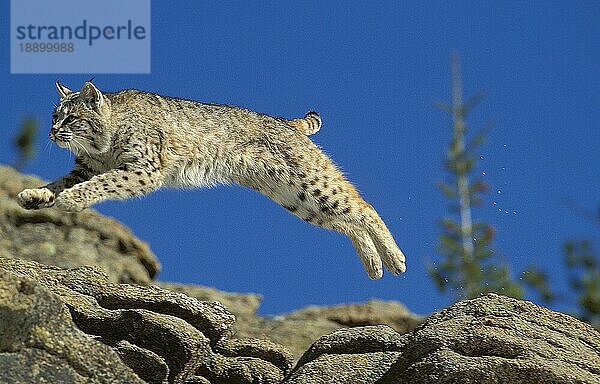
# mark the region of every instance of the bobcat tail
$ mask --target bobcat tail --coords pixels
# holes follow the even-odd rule
[[[311,135],[319,131],[321,127],[322,123],[321,119],[318,113],[313,111],[310,111],[302,118],[287,121],[289,125],[293,126],[301,132],[306,135]]]

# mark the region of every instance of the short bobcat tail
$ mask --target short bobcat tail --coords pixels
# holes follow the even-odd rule
[[[288,120],[288,124],[289,124],[297,129],[301,132],[306,135],[311,135],[319,131],[321,127],[322,123],[321,119],[318,113],[313,111],[310,111],[302,118],[292,120]]]

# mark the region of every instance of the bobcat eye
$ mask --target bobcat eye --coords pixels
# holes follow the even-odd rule
[[[73,122],[76,118],[72,115],[70,115],[64,119],[63,124],[69,124]]]

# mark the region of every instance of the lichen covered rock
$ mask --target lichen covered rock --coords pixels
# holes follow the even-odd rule
[[[200,382],[205,379],[211,382],[266,383],[279,383],[291,368],[292,356],[285,348],[264,340],[228,340],[233,330],[234,316],[218,302],[203,302],[180,293],[170,291],[154,286],[147,287],[112,283],[105,274],[95,267],[64,269],[21,260],[0,258],[0,327],[1,332],[0,365],[0,382],[40,382],[60,377],[56,382],[87,382],[98,383],[121,382],[175,383]],[[32,364],[40,369],[33,370],[27,369]]]
[[[9,167],[0,165],[0,257],[19,258],[67,268],[88,265],[97,265],[109,276],[111,281],[144,284],[149,283],[160,269],[160,264],[149,248],[147,244],[136,237],[125,227],[116,221],[99,214],[91,209],[78,213],[66,213],[53,208],[38,210],[26,210],[21,208],[15,199],[16,195],[25,188],[36,188],[46,184],[43,180],[22,174]]]
[[[478,299],[463,301],[432,315],[413,332],[400,336],[387,327],[366,327],[340,330],[319,339],[302,357],[285,383],[423,383],[523,383],[582,383],[591,384],[600,382],[600,335],[594,328],[572,317],[527,302],[493,294],[489,294]]]

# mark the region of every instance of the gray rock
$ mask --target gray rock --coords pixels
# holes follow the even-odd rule
[[[156,282],[157,285],[168,290],[183,293],[188,296],[193,297],[201,301],[217,301],[223,304],[229,311],[235,315],[239,322],[241,318],[245,318],[254,317],[262,299],[260,295],[249,293],[236,293],[224,292],[213,288],[190,284],[184,284],[164,282]]]
[[[398,333],[389,327],[383,325],[379,326],[371,326],[341,329],[322,337],[310,347],[298,361],[297,366],[302,366],[324,354],[362,354],[376,352],[394,352],[401,351],[405,342]]]
[[[112,282],[122,282],[148,284],[160,269],[160,265],[146,243],[138,239],[126,228],[116,221],[103,216],[90,209],[77,213],[66,213],[52,208],[28,211],[19,207],[15,199],[16,195],[25,188],[36,188],[46,184],[43,180],[21,174],[9,167],[0,165],[0,257],[19,258],[69,268],[86,265],[97,265],[110,277]]]
[[[241,356],[257,358],[267,361],[280,369],[285,374],[289,373],[292,367],[293,358],[290,352],[284,347],[268,340],[254,339],[222,339],[217,345],[215,350],[224,356],[230,357]]]
[[[411,312],[401,303],[394,301],[382,301],[373,299],[363,303],[346,304],[330,306],[311,306],[294,311],[284,316],[286,320],[327,320],[344,327],[353,327],[375,325],[387,325],[402,334],[409,332],[416,328],[425,319]]]
[[[373,352],[369,353],[343,354],[324,354],[302,366],[298,371],[294,371],[291,376],[286,379],[283,383],[291,384],[362,384],[379,382],[377,380],[385,375],[400,354],[400,352]],[[398,381],[395,383],[402,383],[404,382]],[[437,383],[433,381],[430,383]]]
[[[280,382],[291,366],[291,355],[285,348],[263,340],[228,340],[235,318],[218,302],[202,302],[178,292],[172,292],[155,286],[149,287],[112,283],[105,274],[95,267],[64,269],[21,260],[0,258],[0,328],[2,335],[0,366],[6,366],[7,382],[41,382],[61,377],[57,382],[103,382],[194,383],[206,382],[273,383]],[[36,289],[23,288],[31,294],[21,301],[12,291],[21,286],[13,281],[26,281]],[[112,364],[124,371],[117,381],[99,368],[112,369]],[[37,369],[35,375],[27,369],[33,362],[47,370]],[[56,358],[66,360],[62,366]],[[64,349],[57,352],[55,344]],[[45,344],[36,341],[40,336]],[[125,381],[127,374],[134,378]]]
[[[103,337],[102,341],[113,348],[117,353],[123,362],[139,375],[140,378],[149,383],[162,383],[170,374],[170,370],[166,361],[159,355],[147,349],[142,348],[125,340],[115,340]]]
[[[402,355],[383,378],[382,382],[396,382],[410,379],[414,383],[459,383],[600,383],[600,334],[593,327],[572,317],[531,303],[494,294],[489,294],[477,299],[460,302],[429,317],[419,328],[409,335]]]
[[[587,384],[600,383],[600,333],[590,326],[572,317],[530,303],[493,294],[489,294],[477,299],[460,302],[431,316],[413,332],[401,336],[386,328],[370,327],[339,330],[318,340],[303,356],[285,383],[433,383],[583,383]]]
[[[298,359],[318,338],[342,328],[381,324],[389,326],[401,333],[409,332],[422,322],[423,318],[410,312],[401,303],[390,301],[371,300],[364,303],[349,304],[330,306],[310,306],[287,314],[276,316],[257,316],[255,313],[261,302],[261,295],[249,294],[229,293],[210,288],[189,284],[184,284],[157,282],[163,288],[180,292],[203,301],[218,301],[225,305],[236,316],[235,333],[235,338],[268,339],[275,343],[283,345]]]
[[[210,383],[217,384],[243,384],[250,383],[273,384],[280,383],[283,379],[283,373],[272,364],[259,358],[247,357],[227,357],[220,355],[213,355],[203,366],[198,368],[198,374],[207,379]]]
[[[376,301],[327,307],[310,307],[277,317],[255,316],[261,297],[253,294],[231,294],[200,286],[158,282],[162,287],[150,286],[159,266],[146,244],[136,238],[123,226],[90,210],[73,215],[54,210],[26,211],[16,205],[14,198],[22,188],[43,185],[41,180],[19,174],[9,168],[0,166],[0,382],[13,383],[294,383],[550,383],[600,383],[600,334],[590,326],[571,317],[530,303],[492,294],[473,300],[460,302],[423,320],[398,303]],[[293,359],[288,346],[300,360],[292,370]],[[230,307],[235,317],[220,302]],[[116,284],[130,282],[144,285]],[[19,259],[39,261],[48,265]]]
[[[73,323],[68,307],[63,303],[59,296],[51,292],[33,279],[8,272],[0,268],[0,383],[113,383],[117,382],[144,383],[119,357],[110,347],[98,341],[94,337],[83,332]]]
[[[341,329],[322,337],[310,347],[300,359],[292,374],[286,379],[285,383],[374,383],[387,372],[401,354],[405,342],[400,334],[386,326],[368,326],[361,327]]]
[[[371,300],[364,303],[349,304],[330,306],[311,306],[287,314],[274,317],[244,317],[239,319],[236,328],[240,337],[268,338],[274,342],[284,345],[297,357],[301,356],[319,337],[343,328],[371,325],[386,325],[401,333],[409,332],[422,322],[423,318],[410,312],[400,302]]]
[[[276,317],[247,317],[239,319],[239,322],[235,325],[236,331],[235,337],[244,338],[249,338],[268,339],[276,343],[283,345],[290,350],[295,359],[299,357],[321,336],[342,328],[339,324],[324,319],[312,320],[289,320],[282,316]]]

